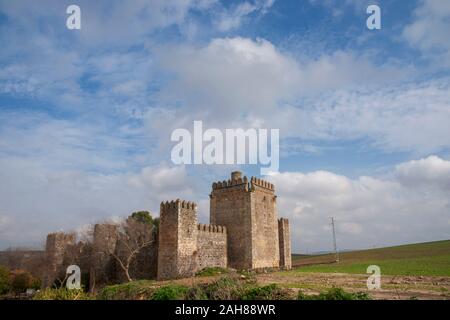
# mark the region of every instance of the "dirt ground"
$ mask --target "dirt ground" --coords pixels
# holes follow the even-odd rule
[[[428,300],[443,299],[450,300],[450,277],[412,276],[381,276],[381,289],[373,290],[368,291],[366,283],[368,275],[361,275],[341,273],[309,273],[287,272],[274,272],[276,273],[257,274],[257,281],[262,285],[273,283],[296,290],[301,290],[306,294],[315,294],[334,287],[340,287],[349,292],[357,292],[359,291],[368,292],[373,299],[403,300],[408,299],[424,299]]]
[[[333,287],[339,287],[349,292],[367,292],[373,299],[390,300],[407,300],[411,299],[426,300],[450,300],[450,277],[412,276],[381,276],[381,289],[368,291],[366,282],[368,275],[363,275],[340,273],[301,273],[293,271],[286,272],[274,272],[255,274],[258,285],[266,285],[275,283],[283,287],[289,288],[297,292],[300,290],[307,295],[323,292]],[[164,285],[170,283],[176,283],[189,286],[202,283],[209,283],[219,278],[221,276],[210,276],[208,277],[197,277],[175,280],[158,282],[158,285]]]

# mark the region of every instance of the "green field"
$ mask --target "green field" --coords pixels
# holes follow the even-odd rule
[[[381,273],[387,275],[405,275],[428,276],[450,276],[450,240],[440,241],[383,248],[340,253],[340,263],[333,263],[334,259],[334,254],[327,254],[314,256],[300,255],[293,255],[292,260],[294,268],[293,272],[312,272],[366,274],[366,270],[369,265],[378,265],[381,269]]]

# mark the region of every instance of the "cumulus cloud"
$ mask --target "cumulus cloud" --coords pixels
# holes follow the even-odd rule
[[[434,156],[399,164],[388,177],[377,177],[363,176],[353,179],[327,171],[318,171],[306,173],[296,172],[279,173],[269,178],[277,186],[279,215],[289,217],[291,221],[294,251],[328,250],[332,248],[332,239],[329,224],[331,215],[336,219],[338,244],[341,249],[352,248],[359,248],[444,239],[449,238],[450,200],[448,196],[449,189],[448,182],[450,161]],[[417,188],[417,184],[421,184],[421,188]]]
[[[167,87],[162,90],[163,101],[179,105],[178,109],[171,110],[173,117],[169,122],[184,120],[191,121],[195,118],[205,121],[218,128],[226,120],[230,125],[253,126],[270,125],[273,115],[282,116],[285,111],[283,106],[290,103],[296,104],[306,97],[316,96],[330,90],[351,88],[360,85],[369,86],[398,80],[403,79],[414,71],[408,67],[386,64],[379,66],[372,63],[368,57],[344,51],[337,51],[330,55],[324,54],[317,58],[295,59],[287,53],[281,51],[270,42],[264,39],[251,39],[239,37],[213,39],[205,46],[200,47],[187,45],[167,46],[160,49],[157,55],[162,69],[171,74],[172,78]],[[190,113],[183,112],[188,108]],[[168,122],[167,127],[171,127]]]
[[[76,229],[87,223],[92,223],[114,217],[123,217],[136,210],[151,210],[155,215],[159,214],[159,203],[164,200],[178,198],[196,199],[194,183],[190,182],[185,167],[171,167],[158,159],[150,160],[148,154],[149,148],[144,148],[144,152],[139,152],[139,144],[146,144],[146,140],[140,141],[140,133],[126,127],[114,127],[114,135],[108,125],[97,122],[85,122],[74,119],[57,119],[41,113],[21,113],[4,111],[0,117],[0,208],[0,247],[34,244],[40,244],[46,233],[51,231]]]
[[[2,159],[0,163],[0,177],[2,181],[0,188],[0,230],[0,247],[34,244],[40,244],[48,232],[62,230],[67,231],[76,230],[86,224],[123,217],[137,210],[150,210],[154,216],[159,215],[159,203],[168,199],[184,198],[189,199],[196,198],[192,183],[187,183],[187,173],[183,167],[175,168],[164,166],[146,167],[136,174],[132,172],[112,174],[104,174],[65,170],[52,170],[33,165],[32,161],[17,161],[13,163]]]
[[[210,127],[221,128],[225,122],[228,127],[254,127],[281,128],[281,138],[313,139],[330,141],[337,140],[368,139],[372,146],[385,151],[402,150],[418,155],[423,155],[444,150],[450,146],[448,127],[450,95],[448,78],[444,77],[437,80],[405,81],[407,77],[416,73],[413,67],[391,63],[376,66],[369,57],[344,51],[338,51],[315,58],[297,60],[281,51],[268,41],[263,39],[254,40],[239,37],[215,39],[204,47],[180,46],[163,48],[159,54],[164,69],[172,73],[173,79],[163,91],[163,102],[178,104],[177,108],[161,110],[162,117],[154,117],[155,111],[151,111],[153,121],[148,121],[149,127],[157,126],[167,139],[169,131],[177,127],[190,127],[193,120],[202,120]]]
[[[2,100],[0,119],[0,244],[22,241],[39,241],[47,231],[77,227],[93,220],[125,215],[136,209],[158,210],[159,201],[178,197],[198,200],[202,219],[207,219],[208,201],[204,186],[228,168],[201,169],[169,166],[170,133],[175,127],[191,128],[193,120],[203,120],[207,127],[224,128],[280,128],[283,140],[292,138],[293,144],[282,143],[285,152],[290,155],[300,152],[320,154],[316,141],[345,141],[353,139],[368,139],[371,146],[388,152],[405,151],[421,156],[447,149],[450,145],[449,80],[445,75],[438,79],[415,81],[416,69],[402,62],[377,62],[370,54],[346,49],[295,56],[268,40],[239,37],[219,38],[211,24],[223,32],[234,31],[251,19],[266,14],[275,1],[265,0],[248,1],[226,7],[215,0],[181,0],[135,1],[131,4],[115,1],[102,2],[80,1],[84,24],[80,32],[68,32],[65,27],[67,1],[57,2],[44,0],[37,2],[13,1],[1,2],[2,25],[0,35],[2,41],[0,79],[0,95],[31,98],[31,105],[15,110],[8,100]],[[361,236],[361,247],[379,243],[380,234],[393,234],[385,241],[427,240],[444,234],[441,228],[448,225],[448,161],[436,156],[398,165],[388,178],[364,177],[353,179],[327,171],[283,173],[276,176],[282,215],[287,211],[295,228],[295,241],[312,249],[328,248],[327,215],[337,215],[344,246],[353,246]],[[448,6],[443,2],[423,0],[415,17],[403,32],[403,37],[423,54],[444,61],[436,64],[439,68],[448,56]],[[208,37],[186,41],[183,36],[196,30],[208,30]],[[345,0],[343,4],[359,9],[363,1]],[[195,19],[203,14],[214,20],[205,25]],[[48,111],[55,116],[33,112],[34,108]],[[164,36],[180,32],[180,36],[166,40]],[[418,222],[427,215],[431,217],[418,228]],[[326,6],[335,6],[333,1],[323,1]],[[201,15],[189,15],[194,10]]]
[[[433,186],[442,191],[450,191],[450,162],[442,159],[436,156],[431,156],[425,159],[415,160],[397,165],[395,171],[396,177],[402,184],[406,186],[419,188],[423,187],[428,188]]]

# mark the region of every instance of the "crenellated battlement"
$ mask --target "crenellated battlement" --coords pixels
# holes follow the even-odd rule
[[[197,227],[199,231],[214,233],[226,233],[226,227],[224,226],[215,225],[205,224],[198,224]]]
[[[231,178],[232,179],[215,182],[212,185],[212,190],[216,190],[230,188],[237,186],[239,186],[247,191],[254,190],[256,186],[264,188],[271,191],[275,191],[275,188],[273,184],[261,179],[255,177],[251,177],[250,181],[245,175],[242,179],[240,172],[233,172]]]
[[[176,200],[169,201],[163,202],[161,202],[160,207],[161,212],[165,212],[170,210],[179,208],[196,210],[198,205],[194,202],[183,200],[178,199]]]
[[[273,184],[266,181],[265,180],[254,177],[252,177],[250,182],[252,186],[256,186],[260,187],[273,191],[275,191],[275,188]]]
[[[245,187],[247,188],[248,183],[248,179],[245,175],[244,178],[238,177],[240,178],[234,179],[232,181],[232,179],[215,182],[212,185],[212,189],[214,190],[227,188],[237,186],[246,185]]]

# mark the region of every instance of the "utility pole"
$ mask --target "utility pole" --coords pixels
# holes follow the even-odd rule
[[[338,262],[339,262],[339,255],[337,247],[336,237],[335,228],[334,217],[331,217],[332,232],[333,236],[333,241],[335,256],[335,261]]]

